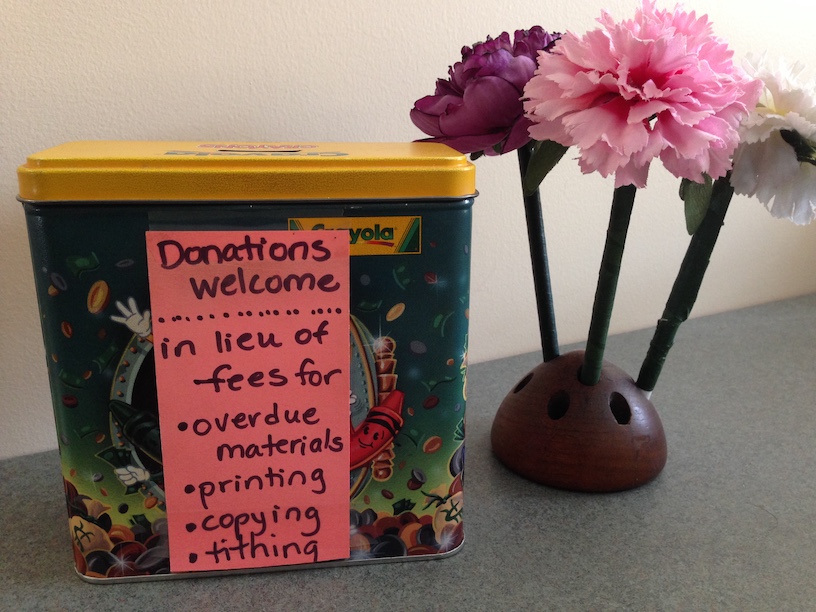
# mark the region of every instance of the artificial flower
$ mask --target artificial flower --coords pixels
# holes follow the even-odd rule
[[[708,198],[704,203],[703,216],[692,238],[638,376],[637,386],[649,393],[654,389],[680,324],[688,318],[695,302],[733,194],[757,196],[775,217],[788,219],[798,224],[810,223],[816,216],[816,98],[813,89],[806,88],[801,81],[802,65],[789,66],[780,60],[773,62],[764,57],[746,61],[749,74],[765,83],[757,105],[743,121],[739,130],[741,140],[734,155],[732,171],[714,182]]]
[[[505,32],[495,39],[488,37],[486,41],[462,49],[462,60],[449,68],[449,79],[438,79],[434,94],[417,100],[409,116],[416,126],[431,137],[427,141],[444,143],[464,153],[484,152],[489,155],[511,152],[528,143],[530,122],[525,118],[521,98],[524,87],[535,71],[538,51],[549,49],[559,34],[549,34],[538,25],[529,30],[517,30],[511,42],[509,34]]]
[[[765,205],[774,217],[788,219],[797,224],[806,224],[816,218],[816,167],[811,155],[816,148],[816,94],[811,83],[805,84],[802,74],[804,67],[799,64],[789,66],[782,60],[773,61],[764,57],[748,59],[748,72],[765,83],[758,105],[743,122],[740,131],[741,142],[735,154],[731,181],[736,193],[756,197]]]
[[[645,187],[650,163],[657,156],[673,175],[701,183],[705,173],[717,179],[731,168],[731,156],[738,143],[738,126],[759,97],[761,84],[732,63],[732,54],[725,42],[714,36],[708,17],[686,12],[677,7],[674,11],[656,10],[654,0],[645,0],[633,19],[617,22],[605,11],[598,20],[602,27],[579,37],[571,33],[564,34],[548,54],[538,54],[539,68],[524,90],[526,116],[533,121],[529,135],[538,140],[553,140],[565,146],[578,146],[580,167],[585,174],[596,171],[606,177],[614,173],[616,188],[629,184]]]

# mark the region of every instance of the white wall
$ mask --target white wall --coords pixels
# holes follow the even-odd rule
[[[414,100],[432,92],[434,83],[458,57],[460,47],[500,32],[539,24],[548,29],[582,32],[592,27],[603,6],[621,18],[633,14],[636,0],[548,0],[480,0],[432,2],[363,0],[286,2],[175,0],[120,3],[98,0],[0,0],[3,28],[0,38],[0,192],[5,201],[0,208],[0,321],[4,343],[0,373],[0,458],[54,448],[56,444],[24,219],[18,202],[15,170],[27,154],[66,141],[81,139],[192,139],[364,141],[407,141],[422,137],[407,117]],[[471,363],[537,349],[538,334],[515,156],[477,161],[479,196],[475,209],[470,351]],[[816,291],[816,226],[801,228],[773,219],[757,201],[737,198],[732,207],[694,315],[702,315]],[[585,339],[612,190],[612,180],[580,175],[575,162],[565,159],[545,183],[545,214],[560,340],[567,344]],[[687,242],[676,181],[655,164],[648,188],[638,194],[611,331],[650,327],[658,317]],[[816,39],[812,32],[816,11],[811,0],[700,0],[686,5],[712,17],[717,34],[727,39],[738,55],[765,50],[807,62],[816,58]]]

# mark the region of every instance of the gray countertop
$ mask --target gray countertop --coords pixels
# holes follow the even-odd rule
[[[539,359],[536,353],[472,365],[469,370],[465,527],[466,541],[460,553],[441,559],[107,585],[87,584],[74,574],[57,452],[48,452],[0,461],[0,610],[294,610],[668,609],[809,610],[816,608],[816,432],[813,365],[816,361],[816,294],[691,321],[681,329],[653,399],[664,423],[669,449],[667,466],[656,480],[638,489],[615,494],[579,494],[532,484],[506,470],[491,454],[489,438],[493,417],[504,396]],[[610,337],[606,358],[628,372],[637,373],[652,330]]]

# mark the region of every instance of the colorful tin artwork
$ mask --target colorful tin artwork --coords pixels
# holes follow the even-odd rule
[[[88,142],[66,144],[31,156],[19,170],[20,198],[26,212],[68,508],[68,525],[78,572],[90,581],[200,575],[215,572],[443,556],[462,545],[470,258],[470,218],[475,189],[473,165],[448,147],[424,143],[388,144],[145,142]],[[214,475],[207,461],[216,456],[223,473]],[[335,393],[319,400],[316,387]]]

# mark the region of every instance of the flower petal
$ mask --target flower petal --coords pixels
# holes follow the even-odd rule
[[[410,111],[410,119],[420,130],[426,134],[436,137],[443,136],[443,134],[439,126],[439,116],[425,113],[415,108]]]
[[[577,112],[563,118],[563,122],[567,132],[573,139],[573,143],[582,149],[591,147],[594,142],[600,140],[608,144],[611,148],[627,157],[643,149],[648,141],[648,131],[645,123],[630,123],[627,118],[630,106],[618,98],[606,103]]]
[[[446,135],[455,136],[492,131],[503,126],[508,128],[522,115],[522,106],[517,89],[500,77],[490,76],[476,79],[468,86],[460,104],[450,106],[445,113],[440,116],[439,123],[441,129]]]
[[[516,123],[511,130],[502,148],[502,154],[515,150],[525,145],[531,138],[528,132],[528,130],[532,122],[525,118],[521,118]]]

